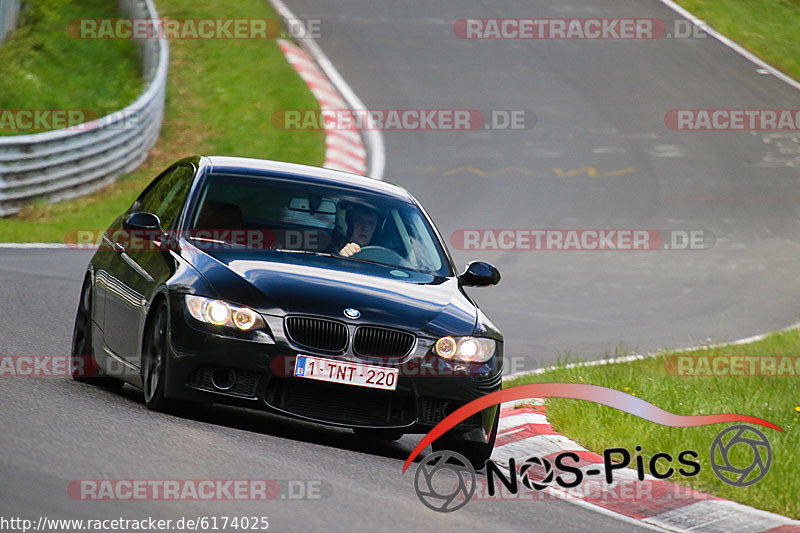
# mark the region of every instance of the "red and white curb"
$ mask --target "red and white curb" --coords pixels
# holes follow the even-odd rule
[[[278,44],[289,62],[305,82],[318,102],[322,111],[338,111],[347,110],[348,106],[337,90],[322,71],[312,57],[292,42],[279,39]],[[359,130],[354,127],[350,129],[331,128],[325,123],[326,146],[325,167],[363,175],[367,175],[367,153]]]
[[[642,481],[638,480],[634,468],[614,471],[615,481],[609,486],[601,476],[585,475],[583,484],[573,489],[564,489],[551,486],[545,489],[546,497],[568,500],[617,514],[649,526],[671,531],[699,533],[716,533],[735,531],[787,533],[800,531],[800,521],[757,509],[649,476]],[[553,464],[557,455],[566,451],[573,451],[582,459],[578,466],[583,471],[602,468],[603,458],[557,432],[548,421],[543,399],[502,404],[496,445],[491,459],[502,465],[507,465],[511,457],[521,462],[532,456],[546,458]],[[534,480],[543,478],[544,471],[531,468],[527,473]]]

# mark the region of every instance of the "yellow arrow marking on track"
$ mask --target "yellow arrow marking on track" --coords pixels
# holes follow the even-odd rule
[[[491,171],[486,171],[470,166],[465,166],[448,170],[442,173],[443,176],[452,176],[458,174],[470,173],[478,176],[485,177],[496,176],[504,174],[522,174],[530,176],[544,176],[545,174],[525,168],[517,167],[505,167],[499,170]],[[604,177],[621,176],[635,172],[635,168],[631,167],[605,172],[599,172],[596,167],[585,167],[569,170],[565,170],[560,167],[553,167],[552,170],[555,175],[559,177],[574,177],[582,174],[586,174],[590,177]]]
[[[599,174],[599,177],[617,176],[629,174],[635,172],[635,168],[631,167],[626,167],[626,168],[614,171],[607,172],[605,173]]]
[[[470,172],[477,175],[487,177],[487,173],[483,171],[473,167],[460,167],[458,168],[449,170],[444,172],[443,176],[449,176],[460,173],[465,172]]]
[[[485,171],[472,167],[461,167],[449,170],[443,173],[443,176],[449,176],[465,172],[469,172],[484,177],[511,173],[524,174],[531,176],[543,176],[543,174],[525,168],[515,167],[506,167],[502,169],[494,171]]]
[[[599,174],[595,167],[583,167],[576,169],[566,171],[559,167],[553,167],[553,172],[560,177],[573,177],[579,174],[587,173],[589,177],[604,177],[624,175],[635,171],[635,169],[631,167]]]
[[[565,171],[559,167],[553,167],[553,171],[557,176],[562,177],[572,177],[585,172],[591,177],[597,177],[597,172],[596,168],[592,167],[583,167],[573,170]]]

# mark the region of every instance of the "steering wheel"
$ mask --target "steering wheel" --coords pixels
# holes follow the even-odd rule
[[[359,249],[361,250],[352,256],[364,260],[377,262],[391,266],[395,266],[403,268],[412,268],[410,263],[403,257],[393,250],[382,246],[366,246]]]

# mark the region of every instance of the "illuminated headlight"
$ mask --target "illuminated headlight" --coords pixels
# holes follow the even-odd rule
[[[455,358],[467,362],[486,362],[495,354],[496,348],[496,343],[493,339],[474,337],[443,337],[436,342],[434,351],[438,355],[444,358],[449,359]]]
[[[236,306],[220,300],[215,300],[198,296],[186,295],[185,299],[187,308],[191,316],[199,321],[218,326],[234,327],[242,331],[246,331],[265,326],[264,322],[260,315],[250,308]]]

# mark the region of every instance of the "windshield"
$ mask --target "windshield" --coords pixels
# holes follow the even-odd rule
[[[199,195],[199,201],[189,222],[187,236],[199,247],[218,245],[230,248],[243,247],[266,251],[323,254],[339,260],[363,261],[442,276],[450,275],[447,261],[433,232],[422,212],[413,204],[347,188],[312,185],[284,179],[212,175],[207,178]]]

